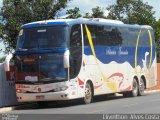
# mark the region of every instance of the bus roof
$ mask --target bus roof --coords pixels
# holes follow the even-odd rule
[[[146,25],[142,25],[134,24],[135,25],[129,24],[124,24],[123,22],[116,20],[103,19],[99,18],[93,18],[95,19],[91,18],[93,19],[79,18],[81,19],[64,19],[48,20],[40,21],[28,23],[23,25],[22,28],[26,28],[37,27],[46,26],[61,25],[67,25],[80,24],[84,24],[99,25],[105,25],[114,26],[125,27],[134,28],[138,28],[153,29],[151,26]]]

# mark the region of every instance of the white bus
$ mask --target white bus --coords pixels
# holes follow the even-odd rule
[[[72,99],[83,98],[84,102],[87,104],[92,102],[94,96],[98,95],[114,93],[121,93],[125,96],[132,96],[143,95],[145,89],[156,85],[157,81],[156,52],[156,48],[153,30],[151,26],[137,25],[132,25],[124,24],[119,21],[96,20],[72,19],[64,19],[62,20],[49,20],[30,23],[23,25],[19,34],[15,55],[11,60],[14,61],[17,99],[20,102],[27,102],[36,101],[40,103],[40,101],[49,101],[68,100]]]

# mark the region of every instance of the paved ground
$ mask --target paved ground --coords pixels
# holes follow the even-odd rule
[[[132,98],[133,97],[127,98],[125,98],[121,96],[115,97],[108,97],[104,96],[100,97],[97,97],[94,103],[86,105],[85,104],[81,104],[76,101],[73,101],[70,103],[65,104],[65,103],[61,105],[53,103],[50,104],[46,107],[41,108],[39,107],[35,104],[32,106],[21,108],[9,112],[7,113],[11,113],[20,114],[18,113],[27,114],[25,113],[30,114],[94,114],[113,113],[155,113],[160,113],[160,92],[156,92],[158,93],[148,93],[143,96]]]
[[[158,115],[160,112],[160,92],[156,92],[154,93],[147,93],[143,96],[131,98],[124,98],[123,96],[109,97],[104,96],[98,97],[96,98],[94,103],[86,105],[85,104],[81,104],[80,101],[73,101],[69,103],[65,103],[61,104],[53,103],[48,104],[48,106],[44,107],[40,107],[36,104],[31,104],[24,106],[18,107],[14,110],[13,111],[5,112],[6,113],[1,115],[3,115],[3,118],[6,114],[9,115],[16,115],[14,116],[8,116],[11,117],[18,117],[18,120],[27,120],[31,119],[38,120],[44,120],[42,119],[49,120],[53,120],[53,118],[55,118],[54,120],[75,120],[73,119],[80,120],[84,119],[91,120],[99,120],[103,119],[104,120],[104,115],[113,114],[140,114],[142,113],[153,114],[157,113]],[[127,116],[126,117],[126,119],[130,119]],[[143,118],[145,117],[141,116],[139,116]],[[159,114],[159,118],[160,120],[160,116]]]

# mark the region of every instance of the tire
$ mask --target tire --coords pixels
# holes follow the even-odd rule
[[[130,92],[123,92],[123,97],[130,97],[130,93],[129,95]]]
[[[86,104],[90,104],[92,102],[93,98],[93,91],[90,83],[88,81],[85,86],[85,90],[84,103]]]
[[[123,96],[126,97],[136,97],[138,94],[138,89],[139,91],[138,86],[138,84],[135,78],[133,80],[132,87],[132,91],[126,92],[123,93]]]
[[[143,78],[141,78],[140,81],[138,89],[138,94],[139,96],[143,96],[144,94],[145,84]]]

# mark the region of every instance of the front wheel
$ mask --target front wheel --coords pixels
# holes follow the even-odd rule
[[[91,86],[91,84],[87,82],[85,87],[85,91],[84,102],[86,104],[90,104],[92,102],[93,98],[93,92]]]

